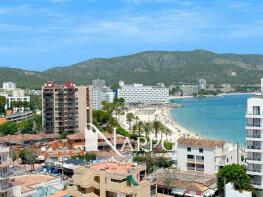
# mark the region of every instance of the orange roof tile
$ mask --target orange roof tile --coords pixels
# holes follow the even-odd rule
[[[182,145],[198,147],[205,147],[209,148],[210,147],[222,146],[226,143],[223,141],[210,140],[204,139],[187,138],[179,138],[177,142],[179,144],[177,145]]]

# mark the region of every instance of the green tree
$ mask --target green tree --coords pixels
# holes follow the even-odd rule
[[[96,160],[96,154],[91,153],[87,153],[84,155],[79,155],[70,157],[73,159],[79,159],[83,160],[90,161]]]
[[[126,115],[126,119],[129,124],[129,130],[131,130],[131,124],[134,118],[134,114],[132,113],[127,113]]]
[[[33,117],[34,129],[35,130],[36,130],[38,134],[41,130],[42,128],[42,116],[40,115],[35,114]]]
[[[152,130],[152,124],[150,122],[146,122],[144,125],[144,128],[143,129],[146,137],[149,137],[149,135]]]
[[[34,124],[32,119],[27,119],[29,120],[24,120],[19,123],[18,124],[18,130],[22,133],[33,133],[33,130]]]
[[[155,136],[157,139],[157,135],[162,126],[162,123],[159,121],[155,120],[154,122],[153,120],[153,127],[155,131]]]
[[[7,97],[1,96],[0,97],[0,115],[4,114],[5,112],[6,98]]]
[[[140,137],[142,132],[143,131],[144,125],[145,124],[141,121],[139,121],[138,124],[138,133]]]
[[[22,149],[19,153],[19,157],[22,161],[23,164],[30,164],[31,166],[31,170],[35,171],[34,170],[34,163],[35,165],[37,155],[35,151],[33,150],[35,149],[29,148],[26,148]]]
[[[250,184],[250,179],[249,175],[246,174],[246,171],[244,167],[240,165],[236,164],[230,164],[232,165],[227,165],[220,169],[217,175],[218,182],[218,186],[219,190],[223,191],[224,190],[224,186],[225,184],[230,182],[234,185],[235,189],[240,190],[252,190],[252,188]]]
[[[17,129],[18,131],[16,123],[12,122],[6,122],[0,125],[0,134],[3,135],[13,134],[17,133]]]
[[[11,158],[13,163],[13,167],[14,167],[14,163],[18,158],[18,154],[16,150],[15,149],[11,151],[10,150],[9,156],[10,154],[10,158]]]
[[[41,96],[33,95],[30,96],[30,101],[29,106],[32,111],[36,111],[37,109],[41,109],[42,105],[42,101]]]

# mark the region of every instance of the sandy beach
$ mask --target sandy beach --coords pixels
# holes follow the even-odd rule
[[[170,113],[171,107],[167,106],[144,106],[142,107],[133,107],[128,109],[123,116],[119,117],[119,121],[122,126],[126,129],[128,130],[129,128],[129,124],[126,120],[126,114],[128,113],[132,113],[139,118],[140,121],[147,122],[154,122],[152,121],[157,120],[159,121],[169,129],[173,132],[172,133],[171,135],[167,137],[167,140],[173,140],[173,141],[181,137],[187,137],[200,138],[200,137],[189,130],[183,127],[174,120]],[[161,136],[160,134],[159,133],[158,138],[159,140]],[[151,136],[154,137],[154,133],[152,133]],[[165,139],[166,139],[165,135],[162,136]]]

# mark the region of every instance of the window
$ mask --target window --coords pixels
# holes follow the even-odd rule
[[[260,106],[253,106],[253,115],[260,115]]]
[[[203,148],[199,148],[199,153],[203,153]]]
[[[194,159],[194,155],[187,155],[187,158],[190,159]]]
[[[187,147],[187,151],[190,152],[191,152],[191,147]]]

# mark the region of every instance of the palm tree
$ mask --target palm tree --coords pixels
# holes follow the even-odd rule
[[[141,121],[139,121],[138,124],[138,132],[140,136],[142,131],[142,130],[144,126],[144,123]]]
[[[153,120],[153,127],[155,131],[155,136],[157,139],[157,135],[159,131],[161,128],[162,123],[159,121],[155,120],[154,122]]]
[[[135,132],[137,132],[138,128],[138,124],[134,124],[132,128],[133,134],[134,136]]]
[[[150,122],[146,122],[144,125],[144,129],[143,127],[146,137],[149,137],[149,133],[151,132],[152,128],[152,124]]]
[[[126,119],[129,123],[129,130],[131,130],[131,122],[132,122],[134,118],[134,114],[132,113],[127,113],[126,115]]]
[[[166,127],[165,126],[164,133],[166,136],[166,140],[169,134],[170,136],[172,133],[172,131]]]

